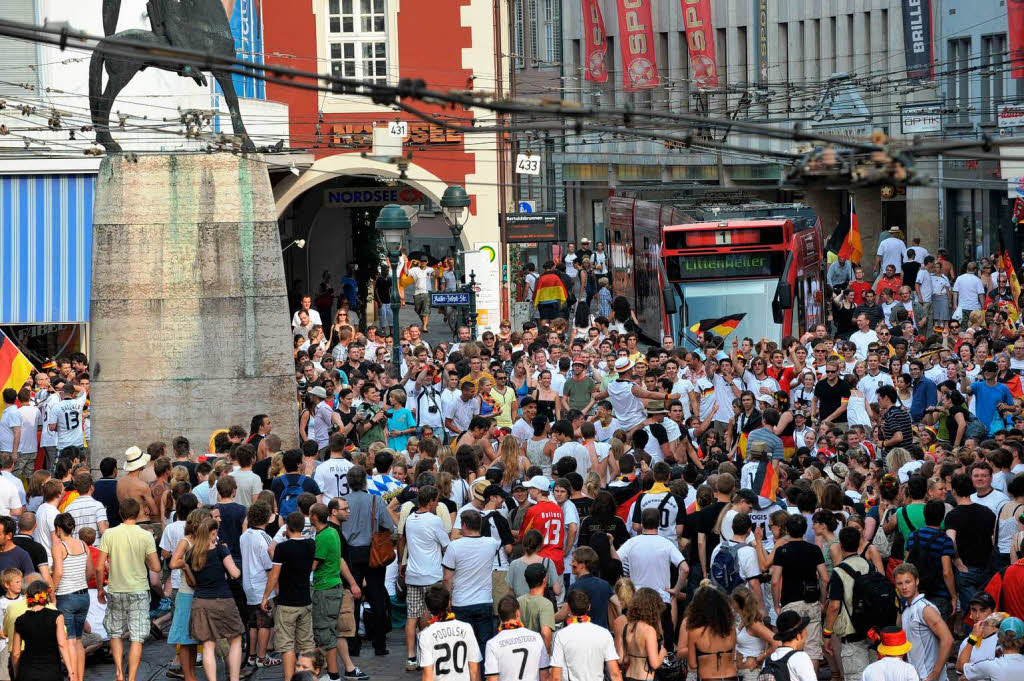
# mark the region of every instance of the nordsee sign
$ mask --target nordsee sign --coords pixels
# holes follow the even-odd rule
[[[333,188],[324,190],[324,207],[359,207],[382,206],[390,204],[422,204],[428,201],[424,194],[418,190],[410,187],[356,187],[352,188]]]

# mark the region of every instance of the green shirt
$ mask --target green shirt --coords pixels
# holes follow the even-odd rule
[[[313,591],[320,591],[338,587],[341,583],[340,572],[341,550],[341,543],[337,531],[329,526],[317,532],[315,539],[315,552],[314,557],[318,564],[314,571],[313,584]]]
[[[583,410],[589,403],[592,398],[591,395],[594,392],[596,384],[592,378],[587,377],[582,380],[578,381],[574,379],[567,380],[564,384],[563,393],[569,400],[569,405],[571,409]]]
[[[913,502],[896,511],[899,530],[904,539],[908,538],[912,532],[926,526],[924,515],[925,502]],[[909,518],[913,528],[908,527],[903,508],[906,508],[906,516]]]
[[[361,447],[367,447],[371,444],[378,441],[386,443],[385,433],[385,429],[387,425],[387,418],[381,420],[376,424],[371,426],[365,433],[360,436],[359,440]],[[377,405],[371,405],[367,411],[367,421],[381,411],[381,407]]]
[[[540,634],[542,627],[549,627],[553,632],[555,628],[554,615],[554,609],[551,601],[543,595],[524,594],[518,597],[521,619],[525,627]]]

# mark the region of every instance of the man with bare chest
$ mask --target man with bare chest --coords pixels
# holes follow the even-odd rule
[[[132,446],[125,453],[124,471],[127,474],[118,480],[116,490],[119,503],[123,503],[125,499],[132,498],[139,502],[140,510],[137,520],[138,525],[152,532],[154,528],[150,526],[155,524],[155,535],[159,539],[160,526],[157,507],[153,499],[149,485],[140,478],[142,470],[146,467],[150,460],[149,454],[141,451],[138,447]]]

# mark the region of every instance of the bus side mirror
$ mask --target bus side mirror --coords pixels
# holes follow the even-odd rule
[[[792,309],[792,290],[788,282],[780,281],[777,287],[771,306],[772,307],[773,321],[777,324],[784,324],[784,310]]]
[[[671,316],[677,314],[678,310],[677,301],[674,292],[671,287],[665,286],[662,291],[665,314]]]

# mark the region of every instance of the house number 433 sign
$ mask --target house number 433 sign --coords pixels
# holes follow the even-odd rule
[[[524,154],[517,154],[516,161],[516,173],[520,174],[536,176],[540,175],[540,157]]]

